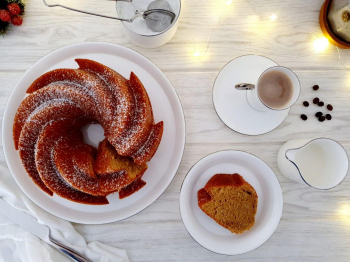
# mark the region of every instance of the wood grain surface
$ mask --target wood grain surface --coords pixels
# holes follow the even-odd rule
[[[185,261],[189,262],[220,261],[350,261],[350,176],[338,187],[329,191],[318,191],[288,180],[278,170],[276,159],[279,148],[288,140],[299,138],[329,137],[338,140],[350,153],[350,60],[350,50],[339,50],[331,44],[323,51],[316,51],[315,41],[323,37],[318,22],[318,16],[323,0],[206,0],[183,0],[179,28],[173,39],[167,45],[154,49],[143,49],[129,42],[124,36],[118,21],[89,16],[57,8],[48,8],[39,0],[28,0],[23,26],[17,27],[11,26],[8,34],[0,38],[0,113],[2,117],[8,96],[19,78],[34,62],[53,50],[74,43],[93,41],[115,43],[134,49],[153,61],[171,81],[181,100],[186,118],[187,142],[184,156],[179,170],[170,186],[156,202],[140,213],[121,222],[103,225],[74,225],[77,230],[84,235],[87,241],[97,240],[127,250],[131,261]],[[274,235],[261,247],[247,254],[232,257],[215,254],[203,248],[189,236],[180,218],[178,197],[183,179],[192,165],[208,154],[225,149],[242,150],[255,154],[267,163],[275,172],[281,184],[284,198],[284,206],[282,219]],[[241,135],[231,130],[222,123],[216,114],[212,102],[212,89],[215,78],[223,66],[231,60],[244,54],[258,54],[271,58],[279,64],[290,68],[296,72],[302,82],[302,92],[299,100],[284,123],[276,130],[265,135],[254,137]],[[312,106],[306,109],[301,105],[304,100],[310,101],[316,96],[334,105],[333,120],[321,123],[312,115],[319,109]],[[55,2],[69,4],[92,11],[115,15],[113,2],[88,0],[84,1],[55,0]],[[300,119],[300,114],[307,112],[309,120],[305,122]],[[316,83],[322,88],[316,94],[311,87]],[[2,150],[0,150],[0,163],[6,165]]]

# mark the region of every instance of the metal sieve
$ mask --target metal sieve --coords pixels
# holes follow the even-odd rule
[[[171,9],[170,5],[167,1],[163,0],[156,0],[150,3],[147,10],[138,10],[134,5],[132,0],[109,0],[107,1],[121,2],[125,2],[129,3],[133,6],[135,15],[130,18],[123,18],[108,16],[100,14],[93,13],[81,10],[58,4],[47,4],[46,0],[43,0],[44,4],[49,7],[59,7],[67,9],[73,11],[91,15],[127,22],[133,23],[136,18],[141,17],[145,20],[147,27],[153,31],[158,32],[164,31],[166,29],[172,24],[176,16],[174,12]]]

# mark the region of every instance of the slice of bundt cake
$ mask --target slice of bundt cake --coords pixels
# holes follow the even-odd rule
[[[75,69],[55,69],[44,74],[35,80],[29,88],[28,87],[27,93],[32,93],[53,83],[61,82],[68,83],[72,86],[74,86],[79,89],[82,89],[87,92],[96,103],[95,110],[99,112],[98,118],[97,119],[107,132],[110,131],[110,125],[116,117],[117,109],[113,94],[110,89],[105,82],[101,80],[101,78],[93,74],[83,70]]]
[[[37,169],[42,180],[49,189],[57,195],[74,202],[93,205],[99,205],[108,204],[108,199],[104,196],[95,196],[84,193],[74,188],[65,181],[57,169],[54,161],[52,152],[57,142],[61,137],[69,135],[72,130],[76,130],[81,125],[72,126],[72,120],[62,119],[64,120],[53,121],[46,125],[42,131],[39,137],[36,148],[36,153],[35,157]]]
[[[113,133],[109,134],[106,136],[110,143],[112,143],[116,148],[118,150],[119,143],[124,136],[127,131],[132,123],[133,118],[135,109],[135,99],[134,95],[129,86],[126,79],[118,73],[110,68],[104,65],[92,60],[86,59],[78,59],[74,60],[78,63],[80,69],[88,72],[93,73],[102,79],[107,85],[112,93],[113,94],[117,109],[117,113],[115,118],[112,124],[113,126]]]
[[[239,234],[253,227],[255,223],[255,216],[257,211],[258,197],[253,187],[243,179],[243,177],[238,174],[228,175],[230,174],[216,174],[208,181],[204,188],[200,189],[198,192],[198,204],[202,211],[213,219],[219,224],[234,233]]]
[[[126,80],[119,74],[110,68],[97,62],[86,59],[76,59],[80,69],[95,73],[105,81],[114,93],[115,98],[117,102],[118,108],[117,118],[115,120],[115,135],[106,136],[107,140],[115,147],[119,155],[128,156],[132,157],[137,164],[142,165],[146,163],[151,159],[158,148],[163,132],[163,123],[161,122],[156,125],[154,123],[152,107],[146,90],[141,82],[134,73],[131,73],[130,80]]]
[[[139,150],[144,144],[147,140],[151,132],[154,123],[152,107],[146,90],[141,82],[135,74],[132,71],[129,79],[128,84],[134,95],[135,99],[135,109],[133,119],[130,126],[118,145],[117,151],[122,155],[131,156]]]
[[[152,159],[158,148],[162,138],[164,126],[162,121],[157,124],[152,126],[151,134],[149,136],[147,140],[143,146],[134,154],[132,156],[134,160],[135,164],[142,165],[146,163]]]
[[[80,130],[76,130],[68,135],[63,137],[58,141],[53,150],[53,158],[58,171],[65,181],[74,188],[82,192],[93,195],[106,195],[101,192],[98,179],[93,170],[96,154],[96,149],[89,145],[83,143],[83,136]]]
[[[80,108],[84,111],[86,115],[90,115],[96,119],[98,116],[96,110],[96,104],[90,96],[83,90],[78,89],[67,83],[61,82],[59,83],[55,83],[43,88],[28,96],[23,100],[18,109],[15,116],[13,127],[13,137],[15,145],[16,151],[18,148],[18,143],[21,132],[22,129],[27,120],[33,112],[35,110],[41,106],[49,101],[54,100],[68,101],[74,104]]]
[[[41,179],[39,173],[37,172],[35,160],[35,149],[38,138],[41,132],[45,125],[51,121],[53,121],[64,118],[69,118],[73,120],[80,117],[84,116],[85,114],[82,110],[68,101],[57,100],[53,100],[43,104],[32,113],[29,117],[24,125],[19,138],[19,154],[22,161],[23,165],[26,170],[28,174],[37,186],[39,186],[42,190],[50,195],[53,195],[51,190],[47,188]]]
[[[113,146],[105,139],[99,144],[98,149],[97,156],[94,167],[94,172],[98,175],[101,189],[104,193],[117,192],[122,188],[130,184],[145,173],[148,168],[146,164],[142,165],[138,165],[133,162],[132,158],[126,156],[122,156],[118,154]]]

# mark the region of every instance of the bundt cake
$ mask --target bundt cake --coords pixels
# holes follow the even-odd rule
[[[159,145],[163,134],[163,122],[154,123],[152,107],[146,90],[136,75],[132,71],[129,81],[110,68],[91,60],[83,59],[77,59],[80,69],[57,69],[46,73],[34,81],[27,91],[28,95],[21,103],[16,113],[13,126],[13,136],[15,148],[19,150],[20,157],[27,172],[36,185],[49,195],[55,194],[72,201],[80,203],[97,205],[108,204],[107,195],[118,191],[120,199],[127,197],[141,189],[147,183],[141,179],[147,168],[147,162],[151,160]],[[90,145],[85,144],[80,128],[87,123],[100,123],[105,133],[105,138],[99,145],[98,150]]]
[[[228,175],[230,174],[216,174],[208,181],[204,188],[200,189],[198,192],[198,205],[203,212],[213,219],[220,225],[228,229],[233,233],[240,234],[247,230],[251,229],[255,223],[255,216],[257,211],[258,197],[253,187],[238,174]]]

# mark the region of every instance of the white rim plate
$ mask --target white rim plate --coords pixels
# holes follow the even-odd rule
[[[282,214],[283,204],[283,197],[281,188],[278,179],[272,170],[267,164],[257,157],[251,154],[240,151],[222,151],[209,155],[202,159],[194,165],[187,175],[183,183],[180,194],[180,211],[183,222],[190,235],[201,245],[207,249],[219,254],[230,255],[236,255],[245,253],[256,249],[268,240],[277,228]],[[198,206],[197,197],[197,193],[208,181],[212,176],[219,173],[223,173],[230,174],[237,173],[243,176],[243,178],[255,188],[258,196],[258,208],[255,220],[255,224],[250,230],[238,235],[232,233],[219,225],[202,211]]]
[[[157,66],[140,54],[130,49],[118,45],[106,43],[81,43],[61,48],[43,57],[25,72],[12,91],[5,110],[3,121],[3,131],[2,135],[5,157],[9,168],[16,182],[28,197],[39,206],[55,216],[74,222],[88,224],[100,224],[118,221],[129,217],[143,210],[155,201],[166,189],[171,182],[176,173],[182,158],[185,142],[185,123],[183,111],[178,97],[171,83]],[[148,184],[138,192],[121,201],[116,193],[108,196],[110,204],[101,206],[92,206],[75,203],[62,198],[55,195],[51,197],[38,188],[30,179],[23,167],[18,153],[15,149],[12,137],[12,129],[14,117],[18,107],[24,98],[26,90],[33,81],[45,72],[58,68],[78,68],[74,58],[88,58],[109,66],[128,79],[132,70],[140,79],[146,88],[151,101],[154,113],[155,121],[164,121],[164,131],[162,140],[157,152],[154,157],[148,164],[149,167],[143,178]],[[103,138],[103,129],[98,125],[91,125],[87,130],[87,139],[97,142]]]
[[[239,133],[247,135],[261,135],[269,132],[277,128],[287,118],[290,109],[282,110],[278,111],[274,110],[270,110],[265,112],[261,112],[254,109],[250,106],[247,100],[247,91],[237,90],[235,89],[235,85],[239,83],[249,83],[256,84],[261,74],[267,69],[278,65],[277,63],[263,56],[251,55],[246,55],[237,58],[229,62],[220,72],[215,81],[213,91],[213,101],[215,109],[220,119],[231,129]]]

